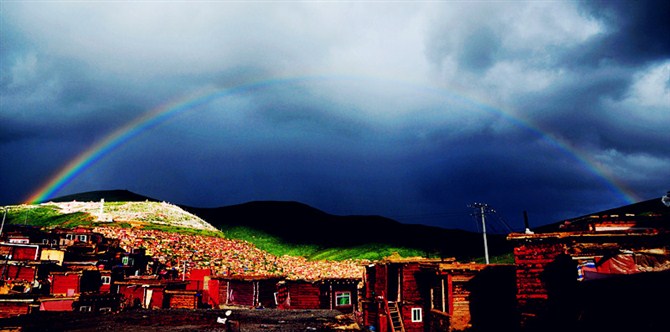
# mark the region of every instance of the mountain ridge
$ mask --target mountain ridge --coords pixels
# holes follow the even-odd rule
[[[484,255],[482,234],[462,230],[417,224],[405,224],[386,217],[375,215],[334,215],[300,202],[292,201],[269,201],[252,201],[239,204],[210,208],[201,208],[175,204],[184,210],[201,218],[216,228],[224,231],[233,227],[244,227],[276,237],[287,243],[295,245],[311,245],[326,249],[359,247],[380,244],[419,250],[427,256],[453,257],[465,260],[480,258]],[[99,201],[104,198],[105,202],[124,201],[159,201],[159,200],[126,190],[105,190],[86,192],[59,197],[51,200],[55,202],[77,200]],[[504,235],[488,234],[489,251],[490,255],[502,255],[511,253],[511,246],[506,240]]]

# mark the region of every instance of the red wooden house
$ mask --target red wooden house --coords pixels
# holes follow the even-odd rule
[[[170,280],[151,278],[130,278],[123,281],[113,282],[118,294],[122,295],[122,307],[140,307],[148,309],[159,309],[168,307],[169,302],[166,303],[165,290],[185,290],[186,286],[189,282],[176,280]]]
[[[430,298],[426,293],[429,280],[426,279],[425,272],[421,267],[429,263],[435,264],[444,261],[418,258],[395,258],[386,260],[366,266],[365,277],[365,293],[361,301],[363,313],[362,318],[364,327],[374,326],[379,332],[390,331],[421,332],[425,329],[424,322],[426,318],[425,308],[430,305]]]
[[[0,267],[0,280],[10,281],[15,282],[19,281],[23,281],[30,284],[34,282],[37,278],[37,273],[38,265],[34,264],[28,264],[25,262],[8,262]]]
[[[206,277],[212,277],[212,269],[191,269],[188,276],[189,284],[187,287],[188,290],[202,290],[206,288],[206,278],[207,280],[211,279]]]
[[[196,309],[202,307],[202,292],[198,290],[164,290],[165,303],[166,307],[173,309]]]
[[[0,294],[0,319],[30,314],[39,310],[39,303],[36,296],[28,294]]]
[[[210,277],[208,284],[210,306],[217,308],[223,306],[265,307],[276,307],[275,297],[276,286],[282,277],[274,276],[235,275],[233,276],[220,276]]]
[[[32,244],[10,243],[0,243],[0,259],[8,260],[23,261],[35,261],[39,260],[40,249],[39,245]]]
[[[39,311],[73,311],[74,307],[73,305],[77,298],[76,296],[60,296],[56,297],[44,297],[40,298]]]
[[[49,277],[51,286],[51,295],[60,296],[65,296],[72,297],[75,295],[80,293],[81,286],[82,272],[80,271],[72,271],[70,272],[52,272]]]
[[[285,309],[333,309],[348,313],[355,312],[358,305],[358,287],[362,280],[357,278],[326,278],[328,279],[310,280],[281,280],[277,285],[277,303],[280,308]]]

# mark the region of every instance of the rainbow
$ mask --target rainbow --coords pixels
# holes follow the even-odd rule
[[[246,91],[276,85],[306,82],[353,80],[377,80],[379,79],[347,76],[309,76],[301,77],[272,79],[243,84],[222,89],[205,91],[185,96],[171,102],[162,105],[148,112],[111,133],[69,162],[25,200],[26,204],[35,204],[47,201],[70,183],[79,175],[109,154],[118,148],[144,132],[165,122],[177,115],[197,108],[206,105],[214,100]],[[510,112],[475,101],[459,95],[454,95],[458,99],[484,111],[502,115],[516,125],[526,129],[543,138],[552,145],[571,156],[582,164],[592,173],[601,179],[604,184],[624,202],[633,203],[638,200],[634,193],[628,189],[609,172],[607,168],[564,140],[517,116]],[[398,82],[442,95],[450,92],[440,88],[420,86],[412,83]]]

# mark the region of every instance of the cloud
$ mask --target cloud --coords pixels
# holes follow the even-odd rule
[[[670,55],[670,37],[667,32],[670,27],[670,24],[667,19],[667,14],[670,10],[670,5],[666,2],[646,1],[598,1],[580,2],[579,4],[587,14],[602,22],[606,28],[603,32],[594,38],[590,48],[574,51],[581,53],[581,60],[592,65],[596,65],[606,60],[626,65],[637,65],[665,59]]]
[[[427,2],[317,3],[155,2],[29,3],[2,3],[0,37],[7,42],[0,49],[1,132],[0,151],[25,167],[2,165],[2,181],[14,189],[0,195],[0,202],[15,202],[27,196],[74,157],[119,128],[151,112],[186,105],[187,97],[208,91],[218,96],[193,108],[180,111],[122,145],[71,181],[59,194],[90,190],[122,188],[182,204],[216,206],[258,199],[299,200],[333,213],[405,216],[403,220],[421,222],[415,216],[467,211],[473,200],[490,202],[499,212],[517,216],[525,208],[545,223],[626,202],[617,184],[642,196],[668,191],[658,179],[670,163],[666,145],[669,74],[666,36],[662,34],[661,9],[646,2]],[[471,226],[458,221],[430,219],[431,224]]]

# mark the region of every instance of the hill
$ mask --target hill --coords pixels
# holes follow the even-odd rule
[[[250,241],[262,249],[278,254],[288,254],[316,258],[327,258],[343,259],[363,256],[372,259],[398,251],[405,255],[416,255],[436,257],[454,257],[461,260],[469,260],[483,257],[483,240],[481,234],[458,230],[452,230],[431,226],[412,224],[406,224],[381,216],[343,216],[333,215],[299,202],[287,201],[254,201],[242,204],[212,208],[202,208],[176,205],[185,211],[202,219],[217,229],[223,230],[226,236]],[[95,191],[59,197],[50,201],[57,202],[87,201],[97,202],[104,198],[106,207],[112,202],[158,202],[158,200],[124,190],[111,190],[109,191]],[[507,255],[511,253],[511,246],[503,235],[489,234],[488,239],[490,256]]]
[[[150,201],[157,202],[160,200],[137,194],[127,190],[105,190],[103,191],[92,191],[62,196],[49,200],[53,202],[63,202],[78,201],[83,202],[100,201],[102,198],[109,202],[133,202]]]
[[[411,224],[404,224],[382,216],[344,216],[332,215],[302,203],[289,201],[255,201],[242,204],[215,208],[204,208],[182,207],[201,217],[217,228],[224,229],[234,227],[248,227],[277,237],[284,241],[295,244],[314,245],[323,248],[341,248],[367,246],[378,244],[414,249],[425,255],[471,259],[483,256],[483,240],[481,234],[458,230],[452,230],[431,226]],[[511,252],[511,246],[501,234],[488,236],[490,255],[503,255]]]

